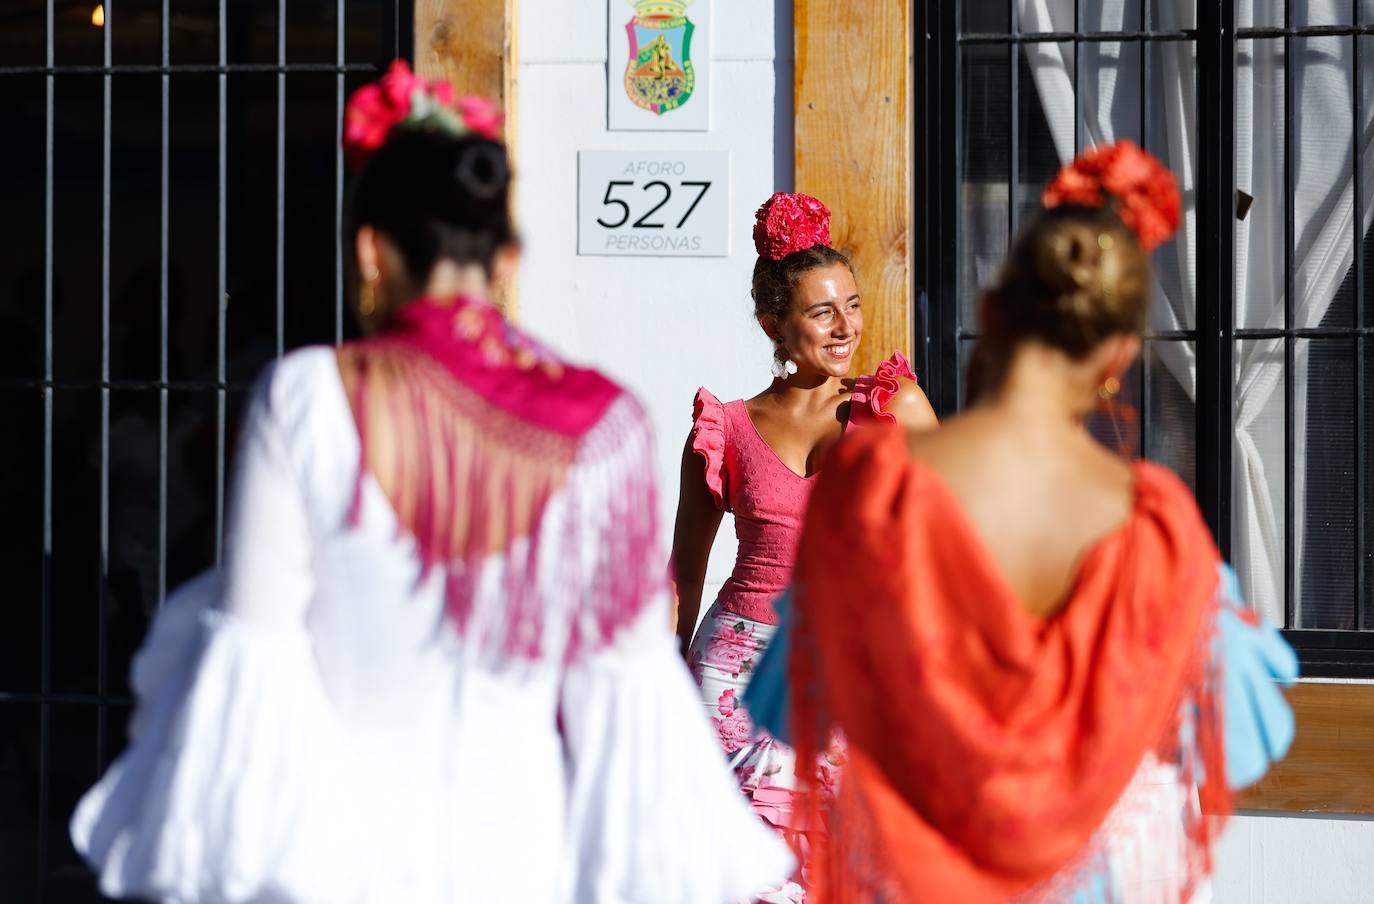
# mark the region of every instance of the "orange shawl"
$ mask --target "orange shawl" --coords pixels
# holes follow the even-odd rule
[[[1130,519],[1094,546],[1081,564],[1070,600],[1053,618],[1028,616],[956,499],[933,470],[910,457],[901,430],[883,429],[856,434],[837,447],[813,493],[796,570],[797,627],[790,665],[798,762],[809,762],[829,728],[840,727],[849,743],[849,758],[839,799],[824,816],[816,789],[804,789],[814,817],[830,828],[813,845],[807,877],[813,901],[997,902],[1018,896],[1090,857],[1093,837],[1147,752],[1184,764],[1186,779],[1200,782],[1206,812],[1223,812],[1227,804],[1220,742],[1219,685],[1210,671],[1210,641],[1219,556],[1189,491],[1167,470],[1144,462],[1136,464],[1136,501]],[[1188,826],[1190,887],[1209,871],[1214,821],[1197,817]],[[843,569],[833,568],[835,548],[852,550]],[[1200,758],[1180,750],[1180,728]]]

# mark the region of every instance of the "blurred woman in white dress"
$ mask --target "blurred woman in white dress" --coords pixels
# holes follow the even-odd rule
[[[515,266],[517,240],[509,215],[509,169],[495,108],[414,76],[400,62],[383,78],[350,101],[344,141],[356,166],[344,238],[366,340],[288,354],[263,377],[250,403],[239,456],[223,569],[186,587],[161,614],[133,668],[139,703],[128,749],[81,802],[72,821],[72,837],[108,895],[180,902],[722,902],[744,898],[789,873],[792,858],[740,800],[669,633],[669,598],[657,529],[653,451],[646,417],[637,400],[598,373],[570,365],[523,334],[489,301],[494,285]]]

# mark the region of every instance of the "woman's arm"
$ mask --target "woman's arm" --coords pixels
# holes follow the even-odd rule
[[[917,383],[908,379],[902,379],[900,388],[884,405],[883,411],[894,416],[899,424],[909,430],[922,430],[938,427],[938,420],[925,394]]]
[[[709,556],[722,516],[706,481],[703,458],[693,448],[689,435],[682,457],[679,500],[674,531],[672,557],[676,596],[675,625],[681,655],[686,656],[698,618]]]

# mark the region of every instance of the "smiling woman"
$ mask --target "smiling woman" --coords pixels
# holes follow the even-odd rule
[[[696,393],[693,428],[684,449],[674,546],[679,641],[742,790],[759,816],[786,836],[797,831],[792,818],[793,753],[773,738],[754,739],[752,722],[738,700],[777,627],[772,603],[789,580],[808,496],[822,461],[852,424],[892,422],[915,428],[933,426],[936,420],[903,355],[895,354],[871,376],[848,378],[865,329],[860,294],[847,256],[830,245],[828,208],[814,197],[779,193],[759,209],[754,234],[758,254],[752,289],[757,323],[775,344],[771,384],[755,398],[722,403],[704,387]],[[739,548],[735,569],[694,635],[710,550],[725,511],[733,512]],[[831,785],[845,756],[838,746],[817,760],[818,780]],[[795,881],[760,898],[794,902],[804,892]]]

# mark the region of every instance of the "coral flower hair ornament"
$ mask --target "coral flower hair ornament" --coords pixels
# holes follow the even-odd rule
[[[344,118],[343,146],[351,164],[356,168],[383,144],[393,129],[398,127],[439,130],[459,137],[472,134],[498,142],[504,115],[494,102],[479,96],[455,97],[452,85],[445,81],[429,81],[411,71],[403,60],[395,60],[382,78],[357,90],[349,99]]]
[[[758,209],[753,233],[756,250],[760,257],[779,260],[794,252],[806,250],[817,245],[830,246],[831,240],[829,228],[831,212],[820,200],[804,194],[777,192]]]
[[[1175,177],[1158,159],[1129,140],[1089,148],[1060,170],[1044,191],[1041,201],[1046,208],[1068,205],[1100,207],[1111,202],[1123,223],[1136,235],[1142,247],[1147,253],[1169,238],[1179,226],[1182,209],[1181,199]]]

